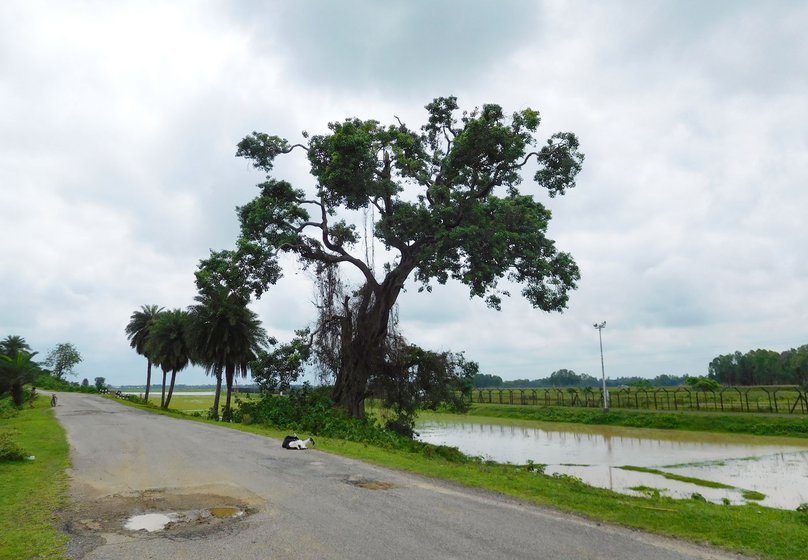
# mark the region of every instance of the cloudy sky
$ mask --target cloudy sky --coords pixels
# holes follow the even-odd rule
[[[456,95],[464,109],[494,101],[509,111],[532,107],[543,113],[542,138],[558,131],[575,131],[587,156],[575,190],[555,200],[531,190],[554,211],[549,235],[578,261],[583,277],[564,314],[547,315],[514,295],[499,313],[468,297],[467,288],[451,284],[420,295],[413,284],[400,301],[401,328],[408,339],[430,349],[465,351],[484,371],[507,379],[544,377],[562,367],[599,376],[600,361],[595,321],[608,321],[603,333],[606,376],[706,373],[708,361],[719,354],[762,347],[782,351],[808,342],[808,39],[808,2],[680,1],[607,2],[426,0],[281,2],[212,0],[163,2],[9,0],[0,3],[0,334],[20,334],[43,355],[58,342],[73,342],[84,356],[77,378],[103,376],[112,384],[137,383],[145,379],[145,360],[130,349],[123,331],[131,313],[145,303],[182,308],[193,302],[195,265],[213,249],[232,248],[239,229],[234,209],[254,197],[262,175],[234,154],[236,143],[253,129],[298,140],[300,131],[323,132],[328,122],[354,116],[391,122],[396,114],[415,129],[424,121],[423,106],[437,96]],[[313,318],[311,283],[289,260],[284,279],[253,306],[270,333],[284,340]],[[277,167],[278,174],[303,187],[312,187],[303,157],[291,157]],[[205,382],[202,370],[183,371],[177,382]]]

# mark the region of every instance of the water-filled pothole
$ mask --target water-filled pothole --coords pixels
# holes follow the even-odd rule
[[[162,512],[133,515],[124,523],[124,528],[131,531],[140,531],[155,532],[162,531],[168,528],[178,528],[185,525],[203,524],[215,520],[224,520],[239,517],[245,514],[245,510],[230,506],[218,506],[209,508],[180,512]]]
[[[170,523],[176,519],[176,514],[150,513],[148,514],[143,514],[130,517],[124,525],[124,528],[131,531],[136,531],[145,530],[148,532],[162,531]]]
[[[91,502],[79,503],[63,512],[63,526],[67,532],[85,537],[107,533],[155,535],[165,532],[177,536],[192,535],[231,528],[257,511],[256,506],[264,502],[251,498],[242,492],[242,498],[233,498],[220,493],[179,494],[162,489],[152,489],[125,495],[107,496]]]
[[[208,512],[214,517],[218,519],[225,519],[239,516],[244,515],[244,511],[234,507],[214,507],[208,509]]]

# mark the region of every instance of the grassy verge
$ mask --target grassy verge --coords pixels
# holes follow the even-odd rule
[[[493,491],[557,510],[701,543],[708,543],[734,551],[775,560],[808,559],[808,551],[803,543],[808,530],[808,513],[773,509],[755,505],[734,506],[713,504],[695,500],[675,500],[664,496],[632,497],[589,486],[572,476],[549,476],[533,471],[530,467],[472,461],[457,463],[421,454],[392,449],[383,449],[365,444],[317,436],[317,449],[391,468],[455,482],[465,486]],[[281,438],[288,431],[253,425],[227,424],[229,428]],[[151,407],[152,411],[183,418],[179,411],[159,411]],[[199,418],[192,420],[215,423]]]
[[[808,418],[801,415],[771,415],[735,413],[731,414],[687,412],[678,413],[625,410],[612,410],[605,412],[601,409],[585,408],[474,404],[467,415],[518,420],[620,426],[640,428],[665,429],[790,437],[808,438]]]
[[[658,475],[670,480],[674,480],[700,486],[721,489],[732,489],[736,487],[729,485],[723,483],[707,480],[670,473],[657,469],[637,466],[625,465],[627,466],[616,467],[624,470],[647,473]]]
[[[40,397],[33,408],[24,408],[15,416],[0,418],[0,432],[10,433],[12,440],[28,454],[35,456],[34,460],[0,462],[0,560],[17,560],[23,558],[62,559],[69,539],[55,528],[55,512],[66,503],[67,481],[65,470],[69,465],[69,449],[63,429],[56,420],[46,398]]]

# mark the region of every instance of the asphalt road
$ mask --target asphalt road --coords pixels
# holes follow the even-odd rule
[[[591,559],[652,560],[737,559],[741,557],[606,524],[599,524],[497,495],[374,466],[317,451],[282,450],[279,440],[214,426],[146,413],[94,395],[61,394],[55,413],[67,431],[72,455],[71,484],[72,504],[65,513],[65,527],[72,535],[70,557],[92,559],[261,559]],[[156,512],[184,514],[181,520],[158,532],[124,530],[123,523],[132,515]],[[222,519],[209,516],[210,507],[236,507],[245,514]]]

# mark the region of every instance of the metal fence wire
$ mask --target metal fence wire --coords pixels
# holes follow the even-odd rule
[[[731,412],[797,414],[808,414],[808,391],[798,386],[745,386],[741,387],[725,387],[714,390],[699,390],[687,387],[649,388],[635,388],[629,387],[607,388],[610,408],[658,410],[685,410]],[[470,399],[470,403],[520,405],[585,407],[596,408],[603,406],[603,390],[593,388],[528,388],[520,389],[478,388],[473,390]]]

